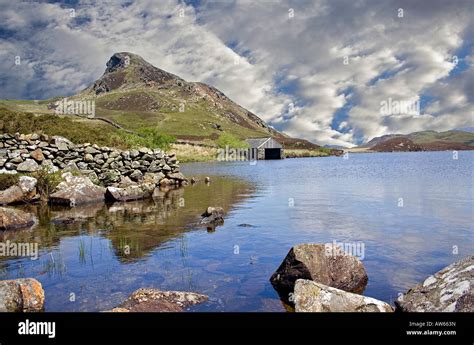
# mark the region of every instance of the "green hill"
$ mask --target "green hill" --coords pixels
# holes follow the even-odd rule
[[[431,131],[424,131],[414,132],[406,135],[398,134],[392,134],[374,138],[365,144],[359,147],[364,148],[373,149],[377,151],[389,150],[393,143],[398,143],[397,139],[403,139],[408,140],[414,144],[419,146],[420,150],[427,151],[450,150],[474,150],[474,133],[457,130],[453,130],[441,132]]]

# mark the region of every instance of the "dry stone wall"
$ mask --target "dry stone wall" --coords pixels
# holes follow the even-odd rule
[[[54,171],[59,169],[66,170],[78,170],[92,180],[105,186],[118,186],[123,180],[140,183],[147,176],[153,175],[153,180],[160,184],[179,185],[185,182],[185,178],[179,171],[179,163],[173,153],[169,155],[158,149],[141,148],[134,150],[120,150],[108,147],[100,147],[94,144],[75,144],[65,138],[57,136],[50,137],[43,134],[27,134],[0,134],[0,173],[8,173],[12,174],[33,172],[44,167]]]

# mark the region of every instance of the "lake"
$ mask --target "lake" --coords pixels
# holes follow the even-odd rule
[[[286,311],[269,281],[271,275],[281,263],[291,246],[300,243],[326,243],[331,242],[363,244],[362,260],[367,270],[369,281],[364,294],[391,303],[398,295],[440,269],[474,252],[474,152],[461,151],[455,160],[451,152],[432,152],[351,154],[345,159],[341,157],[311,158],[250,162],[183,163],[182,170],[187,177],[198,176],[202,181],[182,189],[165,191],[154,200],[109,204],[97,204],[73,208],[45,207],[30,204],[19,208],[37,214],[40,223],[32,230],[0,232],[0,241],[38,242],[40,251],[39,259],[0,257],[0,279],[30,277],[38,279],[45,289],[45,311],[103,311],[117,306],[135,290],[142,287],[200,292],[209,295],[210,302],[193,307],[191,311]],[[226,212],[224,225],[211,230],[198,226],[200,215],[209,206],[222,206]],[[208,186],[203,181],[205,175],[212,178]]]

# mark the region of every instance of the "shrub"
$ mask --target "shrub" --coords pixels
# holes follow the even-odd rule
[[[231,134],[227,133],[222,133],[216,141],[216,143],[220,148],[224,148],[227,146],[231,148],[248,148],[250,147],[248,143],[239,139]]]
[[[170,135],[160,133],[157,128],[145,127],[146,128],[139,129],[137,134],[128,133],[122,130],[118,131],[114,138],[118,142],[122,142],[126,147],[131,148],[136,148],[145,146],[153,149],[158,148],[164,150],[169,150],[172,144],[176,142],[176,138]]]
[[[42,201],[46,201],[57,186],[62,180],[61,176],[62,172],[60,171],[54,172],[50,172],[49,167],[43,167],[38,170],[30,174],[33,177],[37,179],[37,191]]]
[[[18,183],[19,181],[19,175],[17,174],[0,174],[0,190],[4,190]]]
[[[145,138],[148,143],[147,147],[155,148],[159,148],[164,150],[168,150],[172,144],[176,142],[176,137],[169,135],[160,133],[157,128],[149,127],[139,129],[138,134]]]

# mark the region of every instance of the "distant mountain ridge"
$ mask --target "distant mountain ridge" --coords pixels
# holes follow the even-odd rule
[[[474,133],[460,130],[451,130],[442,132],[430,131],[424,131],[414,132],[406,135],[398,134],[392,134],[374,138],[365,144],[358,147],[365,148],[375,151],[427,151],[450,150],[474,150]]]

